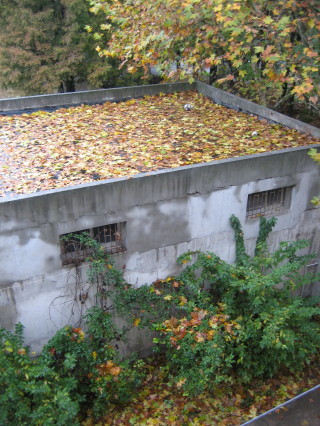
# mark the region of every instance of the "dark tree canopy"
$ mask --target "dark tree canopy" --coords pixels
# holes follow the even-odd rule
[[[90,5],[84,0],[1,0],[0,15],[0,86],[20,90],[27,94],[49,93],[58,91],[75,91],[75,83],[88,82],[94,87],[108,87],[119,84],[130,84],[133,79],[125,70],[119,71],[117,59],[100,58],[95,48],[94,33],[90,33],[84,28],[88,25],[98,31],[105,18],[104,13],[91,14],[88,9]],[[106,37],[102,38],[106,42]]]

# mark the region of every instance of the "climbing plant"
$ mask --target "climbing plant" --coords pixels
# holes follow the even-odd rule
[[[153,284],[136,288],[128,284],[100,245],[86,234],[75,237],[90,251],[87,261],[89,266],[88,281],[94,285],[97,292],[96,304],[85,313],[83,328],[68,325],[57,332],[45,346],[37,359],[32,358],[28,347],[23,344],[22,326],[18,324],[14,333],[0,329],[0,424],[80,424],[89,409],[95,419],[106,413],[109,407],[127,402],[142,384],[149,367],[142,360],[121,358],[116,343],[125,340],[128,329],[139,327],[147,328],[157,333],[153,340],[155,351],[162,353],[163,367],[167,373],[170,385],[182,389],[185,395],[194,395],[206,390],[214,392],[218,384],[239,380],[244,383],[259,378],[272,377],[284,368],[295,371],[310,363],[320,347],[319,305],[317,300],[301,298],[297,290],[302,286],[318,280],[320,276],[302,275],[301,270],[313,257],[298,252],[309,244],[305,241],[282,242],[272,254],[268,248],[268,238],[277,220],[261,218],[255,252],[251,257],[245,250],[243,230],[238,219],[232,215],[231,225],[235,233],[236,253],[236,264],[229,264],[211,252],[189,251],[178,258],[183,271],[177,276],[157,280]],[[114,322],[114,313],[122,316],[123,327]]]
[[[320,308],[313,301],[305,300],[297,295],[297,290],[302,286],[320,278],[301,274],[304,265],[311,261],[313,255],[300,255],[299,251],[307,247],[308,241],[282,242],[277,250],[271,254],[268,249],[267,239],[277,220],[261,218],[259,234],[254,255],[250,256],[246,253],[242,228],[238,219],[232,215],[231,224],[235,232],[236,252],[236,264],[229,264],[210,252],[188,252],[178,259],[179,264],[187,265],[179,276],[156,281],[149,287],[145,286],[138,289],[129,288],[121,290],[122,311],[131,306],[132,321],[139,326],[150,325],[161,334],[153,340],[161,348],[165,347],[166,361],[170,369],[173,382],[192,394],[198,393],[206,389],[212,389],[217,383],[231,380],[235,374],[244,381],[249,381],[256,377],[271,377],[284,367],[295,370],[301,368],[319,349],[320,342],[319,323],[315,320]]]

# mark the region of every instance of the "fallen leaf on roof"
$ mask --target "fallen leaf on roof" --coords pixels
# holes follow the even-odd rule
[[[318,139],[278,125],[270,124],[253,116],[225,108],[196,92],[189,92],[152,96],[116,103],[107,102],[102,105],[86,105],[59,109],[54,112],[39,111],[34,113],[10,116],[0,116],[0,196],[29,193],[119,177],[131,177],[135,174],[228,158],[305,145],[319,143]],[[185,104],[192,104],[192,110],[184,111]]]

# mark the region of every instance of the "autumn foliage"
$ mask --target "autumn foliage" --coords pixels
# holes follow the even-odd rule
[[[156,0],[152,1],[140,0],[133,2],[129,0],[102,1],[90,0],[91,12],[105,12],[106,23],[100,32],[111,34],[108,44],[98,43],[97,49],[101,56],[118,57],[133,71],[139,66],[143,66],[147,74],[151,67],[156,67],[163,77],[172,79],[181,78],[202,78],[210,73],[210,82],[215,82],[258,102],[279,107],[295,97],[311,109],[319,110],[319,55],[320,13],[318,0],[299,1],[287,0],[270,1],[266,0],[253,1],[223,0]]]
[[[142,83],[138,75],[129,75],[124,68],[118,71],[119,60],[115,58],[110,59],[106,58],[100,59],[95,49],[95,39],[94,32],[90,33],[84,27],[89,26],[95,30],[99,30],[104,21],[104,15],[100,13],[94,15],[89,12],[89,7],[85,0],[1,0],[0,17],[0,87],[7,88],[14,88],[19,94],[37,94],[59,92],[73,92],[84,84],[93,87],[111,87]],[[99,40],[106,42],[108,35]]]
[[[305,145],[318,143],[318,139],[278,125],[271,124],[247,114],[228,109],[195,92],[186,92],[166,95],[153,96],[116,103],[108,102],[102,105],[72,107],[51,112],[38,111],[31,114],[0,116],[1,133],[0,138],[0,146],[3,153],[0,171],[1,181],[0,195],[28,193],[117,177],[129,177],[139,173],[252,154]],[[193,107],[190,111],[185,111],[183,106],[189,102]]]
[[[178,260],[182,270],[179,276],[160,279],[152,284],[137,288],[125,282],[121,272],[117,271],[108,255],[97,249],[88,260],[90,283],[98,282],[96,301],[108,300],[112,304],[91,307],[84,318],[85,327],[67,326],[58,331],[43,349],[39,358],[32,359],[28,348],[23,345],[22,326],[18,325],[14,334],[0,328],[0,402],[2,407],[0,419],[3,424],[96,424],[100,420],[105,424],[181,424],[181,420],[203,425],[219,424],[224,425],[238,424],[313,385],[319,376],[318,355],[320,343],[319,322],[319,305],[316,300],[301,298],[299,289],[320,278],[301,274],[302,267],[312,260],[313,255],[298,255],[299,251],[308,245],[306,241],[283,242],[274,253],[268,253],[267,238],[277,221],[262,218],[254,257],[249,256],[244,249],[242,228],[237,218],[232,215],[231,224],[235,232],[236,248],[236,265],[230,265],[214,254],[197,251],[183,254]],[[118,354],[118,341],[126,341],[128,328],[153,328],[157,333],[153,340],[157,358],[144,360],[134,357],[124,360]],[[77,235],[87,244],[98,249],[98,243],[86,236]],[[122,315],[123,327],[115,324],[113,314]]]
[[[284,366],[293,371],[299,369],[319,349],[319,324],[314,320],[319,312],[319,308],[298,296],[299,288],[319,278],[308,275],[302,276],[299,272],[304,265],[311,261],[312,255],[299,256],[298,252],[309,244],[305,241],[298,241],[291,243],[282,242],[274,253],[269,253],[267,246],[267,238],[276,223],[275,219],[261,219],[259,236],[257,240],[255,255],[251,257],[245,252],[242,228],[237,218],[233,215],[230,221],[235,232],[236,246],[236,265],[230,265],[212,253],[194,252],[185,253],[177,261],[182,265],[186,265],[179,276],[156,281],[152,286],[143,286],[139,288],[125,288],[117,297],[117,306],[123,315],[134,315],[135,320],[140,317],[139,326],[151,326],[161,334],[153,340],[161,348],[165,347],[166,362],[171,374],[172,382],[193,396],[206,390],[213,391],[219,383],[229,383],[235,375],[245,383],[259,378],[274,377]],[[296,290],[296,297],[291,293]]]

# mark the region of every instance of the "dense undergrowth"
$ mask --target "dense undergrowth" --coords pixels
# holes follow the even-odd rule
[[[105,416],[98,422],[90,415],[84,423],[85,426],[98,425],[154,425],[191,426],[195,425],[208,426],[222,426],[239,425],[303,392],[319,384],[320,374],[320,367],[319,358],[315,358],[311,365],[306,366],[302,371],[294,373],[287,370],[279,371],[276,377],[267,379],[257,379],[245,385],[233,376],[229,383],[217,385],[213,392],[204,392],[191,398],[169,380],[167,368],[150,361],[146,366],[148,373],[141,389],[137,391],[130,402],[121,407],[117,405],[110,406]],[[279,418],[279,425],[283,423]],[[279,411],[280,417],[283,411]]]
[[[129,285],[100,246],[87,235],[70,235],[91,249],[89,280],[96,285],[98,304],[86,313],[84,329],[70,326],[64,327],[49,341],[37,359],[32,358],[28,348],[23,345],[22,326],[17,324],[15,334],[0,328],[0,424],[36,425],[114,424],[187,424],[213,424],[238,424],[275,403],[280,402],[314,383],[308,364],[312,363],[313,376],[319,373],[316,357],[320,346],[319,305],[316,300],[299,297],[299,288],[320,278],[301,274],[303,268],[313,257],[299,254],[307,245],[306,241],[282,242],[274,253],[268,253],[267,238],[275,223],[275,219],[261,219],[255,252],[252,257],[246,254],[241,226],[237,218],[232,215],[231,224],[235,232],[236,246],[236,264],[228,264],[213,253],[187,252],[177,260],[183,267],[180,275],[137,288]],[[122,360],[117,350],[117,342],[124,340],[130,327],[149,328],[158,333],[154,340],[154,349],[157,356],[152,361],[133,358]],[[115,326],[113,309],[125,320],[123,328]],[[106,308],[106,300],[112,300],[112,308]]]

